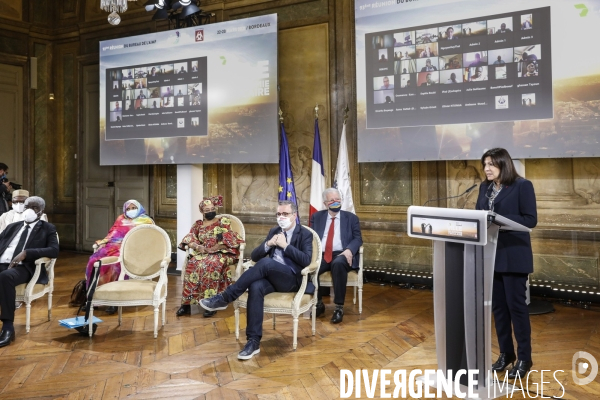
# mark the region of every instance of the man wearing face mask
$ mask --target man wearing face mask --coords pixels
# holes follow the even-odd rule
[[[26,200],[29,196],[29,192],[26,190],[21,189],[13,191],[12,196],[12,210],[5,213],[0,216],[0,233],[9,225],[15,222],[23,221],[24,217],[25,203]],[[44,221],[48,221],[46,214],[42,214],[40,219]]]
[[[299,290],[302,279],[301,270],[310,265],[312,254],[312,233],[296,223],[297,213],[297,205],[289,201],[280,201],[276,213],[278,226],[271,229],[265,241],[252,251],[251,257],[256,264],[242,274],[238,280],[221,293],[208,299],[200,300],[200,306],[209,311],[225,310],[229,303],[235,300],[248,289],[247,325],[246,334],[248,342],[242,351],[238,355],[238,359],[245,360],[250,359],[260,352],[260,342],[262,334],[264,296],[274,292],[294,292]]]
[[[310,225],[320,237],[324,251],[319,271],[319,275],[330,270],[334,289],[334,302],[336,306],[330,322],[336,324],[342,322],[348,272],[353,269],[358,270],[359,266],[359,258],[358,253],[362,243],[362,239],[358,217],[353,213],[341,210],[341,196],[337,188],[328,188],[323,193],[323,199],[326,210],[318,211],[311,216]],[[319,285],[318,300],[316,314],[317,318],[325,312],[325,306],[322,300],[322,292]]]
[[[28,198],[25,202],[25,209],[22,222],[16,222],[7,226],[0,236],[0,319],[4,323],[0,332],[0,347],[7,346],[16,339],[13,325],[15,308],[16,286],[28,282],[32,277],[35,271],[35,260],[43,257],[56,258],[59,252],[58,240],[55,226],[45,221],[40,220],[46,202],[40,197],[33,196]],[[45,268],[42,268],[37,283],[44,284],[49,283]]]

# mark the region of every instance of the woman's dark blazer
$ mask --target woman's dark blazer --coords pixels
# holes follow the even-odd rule
[[[536,200],[533,186],[531,182],[523,178],[518,178],[512,185],[504,186],[494,201],[494,212],[529,228],[534,228],[537,224]],[[533,256],[532,252],[530,234],[526,232],[500,231],[497,246],[495,264],[495,272],[533,273]],[[489,210],[487,194],[491,194],[491,183],[483,182],[480,186],[479,195],[476,206],[478,210]]]

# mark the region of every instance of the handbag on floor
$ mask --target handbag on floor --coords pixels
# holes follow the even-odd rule
[[[74,286],[69,303],[69,307],[79,307],[84,304],[85,304],[86,300],[86,279],[81,279],[83,280],[78,281],[76,285]]]

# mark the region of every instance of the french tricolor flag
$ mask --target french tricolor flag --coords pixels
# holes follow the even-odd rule
[[[312,162],[311,185],[309,220],[312,215],[318,211],[323,210],[325,207],[323,201],[322,195],[325,189],[325,182],[323,162],[318,121],[318,117],[315,120],[315,132],[313,149]]]

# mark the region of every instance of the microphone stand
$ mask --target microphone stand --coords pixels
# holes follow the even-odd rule
[[[477,187],[477,183],[466,190],[462,193],[458,195],[440,198],[433,198],[426,201],[423,205],[423,207],[427,205],[429,202],[433,201],[437,201],[450,199],[457,198],[461,197],[470,192],[476,187]]]

